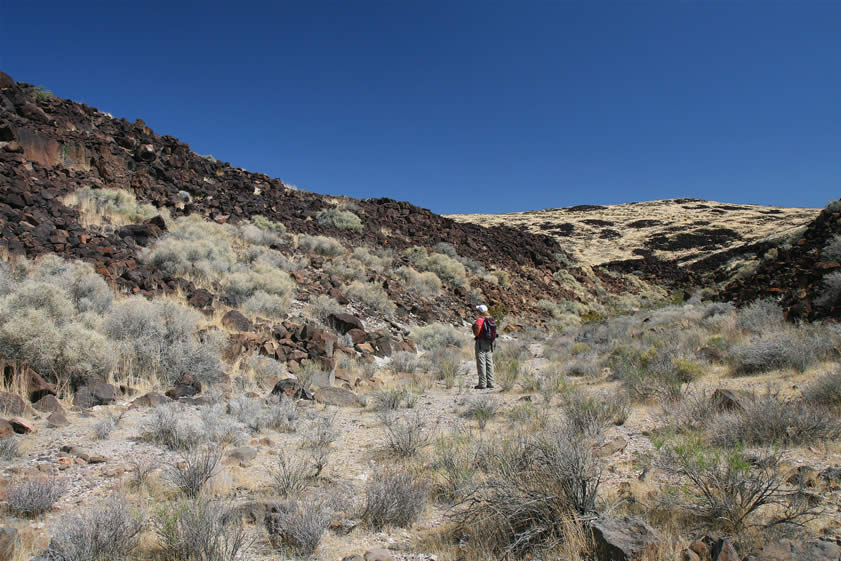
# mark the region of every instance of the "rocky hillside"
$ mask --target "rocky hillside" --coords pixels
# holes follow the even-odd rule
[[[506,224],[531,232],[551,235],[566,250],[593,266],[649,256],[661,261],[672,261],[680,265],[689,264],[735,247],[786,237],[812,220],[817,213],[816,209],[789,208],[730,204],[691,198],[629,203],[608,206],[588,205],[495,215],[449,215],[460,222],[490,226]]]
[[[423,302],[384,276],[369,279],[383,284],[402,315],[453,321],[469,314],[471,295],[526,315],[537,310],[535,303],[542,298],[556,299],[581,298],[554,280],[552,275],[571,259],[553,238],[499,225],[487,228],[452,220],[410,204],[387,199],[347,200],[291,189],[277,179],[194,154],[186,144],[170,136],[159,136],[140,120],[131,123],[70,100],[62,99],[0,73],[0,245],[13,254],[38,255],[50,252],[91,262],[106,279],[126,292],[149,294],[178,288],[191,293],[196,288],[190,280],[166,273],[137,258],[139,251],[159,237],[167,226],[165,219],[116,227],[93,223],[67,201],[70,194],[81,188],[124,190],[174,220],[187,215],[199,216],[220,224],[238,224],[259,214],[292,234],[323,235],[337,239],[347,249],[358,247],[387,248],[399,253],[412,247],[432,248],[441,243],[462,262],[475,264],[468,284],[445,283],[443,295]],[[338,280],[320,269],[324,260],[317,257],[296,276],[301,297],[338,288]],[[358,228],[344,228],[316,219],[325,210],[348,206],[362,220]],[[622,285],[605,276],[606,290],[620,290]],[[587,291],[592,289],[592,279],[579,278]],[[409,264],[403,256],[393,266]],[[505,283],[493,281],[493,270]]]

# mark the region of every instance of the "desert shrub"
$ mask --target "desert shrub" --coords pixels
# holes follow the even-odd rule
[[[116,415],[109,413],[106,417],[94,424],[94,439],[103,440],[109,438],[113,431],[121,421],[123,414]]]
[[[333,517],[333,513],[326,503],[322,501],[285,500],[274,504],[269,515],[265,519],[266,529],[273,547],[288,548],[299,555],[310,556],[318,546]]]
[[[736,308],[731,302],[713,302],[708,304],[703,308],[702,317],[704,319],[708,319],[717,316],[732,313]]]
[[[451,257],[463,265],[472,273],[477,276],[482,277],[486,276],[488,273],[482,264],[477,260],[459,255],[455,247],[451,244],[447,242],[439,242],[432,248],[438,253]]]
[[[283,400],[278,402],[269,404],[264,414],[264,421],[265,426],[271,429],[284,432],[295,432],[295,423],[298,419],[298,412],[295,403],[291,400]]]
[[[486,395],[482,395],[469,400],[463,414],[465,418],[477,420],[480,429],[484,429],[488,422],[490,420],[496,416],[500,409],[501,405],[498,400]]]
[[[431,441],[432,435],[427,423],[419,414],[396,417],[391,411],[383,411],[380,416],[384,423],[385,429],[385,449],[395,456],[403,458],[412,458]]]
[[[673,400],[679,397],[682,384],[691,380],[684,378],[675,361],[679,359],[679,350],[675,347],[668,347],[653,345],[646,348],[631,346],[618,346],[611,352],[607,362],[615,377],[621,380],[626,389],[633,398],[642,400],[657,399]]]
[[[836,369],[835,371],[825,374],[813,382],[803,389],[803,398],[805,402],[817,405],[831,407],[836,407],[841,406],[841,369]]]
[[[12,436],[8,436],[0,439],[0,460],[6,460],[6,461],[16,458],[19,452],[19,442]]]
[[[431,323],[427,325],[415,328],[411,333],[419,348],[427,350],[433,350],[443,348],[447,346],[461,346],[465,341],[467,337],[462,331],[450,325],[441,323]]]
[[[391,388],[377,391],[372,394],[372,403],[376,411],[393,411],[405,406],[408,407],[408,403],[413,399],[410,392],[403,388]]]
[[[829,307],[836,305],[841,299],[841,272],[836,271],[828,274],[823,277],[822,282],[823,286],[822,290],[815,301],[818,306]]]
[[[93,375],[106,376],[113,368],[113,350],[107,339],[100,334],[74,322],[59,326],[42,310],[24,310],[11,316],[4,316],[0,310],[0,356],[9,360],[22,360],[38,371],[53,378],[60,383],[65,383],[75,376]]]
[[[49,545],[43,557],[50,561],[75,561],[118,560],[127,559],[138,545],[140,536],[144,526],[144,520],[141,514],[132,511],[123,497],[114,497],[103,502],[80,513],[67,515],[61,518],[53,530]]]
[[[255,215],[251,217],[250,223],[241,224],[239,230],[241,237],[250,243],[265,246],[277,246],[286,243],[284,236],[286,233],[286,228],[281,222],[273,221],[261,215]]]
[[[739,311],[736,323],[737,328],[750,332],[759,334],[781,329],[784,324],[784,316],[782,308],[779,304],[770,299],[762,299],[753,302]]]
[[[354,281],[349,285],[344,288],[345,295],[352,300],[362,303],[371,309],[385,315],[392,315],[396,308],[383,287],[377,284],[358,281]]]
[[[399,351],[392,354],[389,366],[395,373],[415,373],[421,368],[422,362],[416,353],[408,351]]]
[[[286,317],[290,306],[290,298],[274,294],[270,294],[259,290],[242,303],[242,309],[252,317],[259,316],[276,319],[281,319]]]
[[[10,485],[6,494],[6,500],[7,508],[13,513],[21,516],[30,517],[42,514],[52,509],[53,505],[59,500],[66,490],[66,486],[63,481],[53,478],[37,478]]]
[[[665,430],[672,431],[676,433],[691,432],[703,427],[710,421],[712,408],[711,393],[705,390],[687,386],[681,393],[680,397],[665,404],[657,411],[662,420],[662,425]]]
[[[394,272],[403,280],[409,290],[421,297],[432,297],[436,296],[441,292],[442,284],[436,273],[429,271],[421,273],[410,267],[402,266]]]
[[[834,439],[841,435],[841,421],[835,416],[827,413],[825,409],[806,402],[793,400],[788,401],[780,399],[777,395],[768,393],[763,395],[754,395],[750,398],[743,400],[743,410],[730,413],[722,413],[712,418],[706,423],[713,442],[717,445],[735,447],[743,444],[756,445],[770,445],[782,443],[786,446],[807,444]]]
[[[271,378],[282,379],[287,376],[287,371],[284,365],[275,359],[262,355],[257,352],[252,352],[242,363],[254,372],[258,379],[263,378]]]
[[[265,426],[266,421],[265,414],[265,404],[259,399],[242,396],[233,398],[227,403],[227,414],[233,417],[240,423],[245,426],[253,432],[261,432]]]
[[[243,443],[249,435],[249,428],[235,418],[227,414],[227,407],[221,404],[215,403],[202,406],[199,411],[201,427],[191,424],[182,424],[178,431],[175,438],[185,440],[184,446],[169,446],[174,449],[184,449],[189,450],[204,441],[215,443],[220,446],[225,446],[230,444],[239,445]],[[258,427],[262,421],[256,421]]]
[[[246,271],[233,273],[224,278],[223,285],[226,295],[236,303],[240,303],[261,292],[267,294],[284,298],[287,304],[295,288],[295,284],[288,273],[264,263],[258,263]]]
[[[504,288],[509,288],[511,284],[509,271],[501,270],[493,270],[485,277],[488,281],[498,285]]]
[[[295,454],[289,454],[282,450],[278,450],[277,466],[272,472],[273,488],[278,495],[285,498],[286,497],[296,496],[303,492],[308,486],[310,467],[306,460]]]
[[[201,281],[211,280],[230,270],[235,261],[234,253],[231,245],[233,237],[231,228],[204,220],[200,217],[191,215],[177,219],[169,234],[157,240],[154,245],[142,251],[140,257],[142,261],[170,275],[183,276]]]
[[[562,408],[568,426],[574,433],[583,435],[589,438],[596,438],[600,437],[604,429],[611,425],[623,425],[629,414],[629,401],[626,395],[618,392],[592,396],[586,395],[582,392],[573,391],[566,396],[566,400]]]
[[[148,418],[141,424],[140,439],[164,446],[174,450],[189,450],[194,448],[204,440],[205,436],[199,427],[183,418],[182,406],[177,403],[159,405],[149,413]]]
[[[394,258],[393,252],[389,249],[378,249],[376,253],[372,253],[368,247],[358,247],[353,250],[353,258],[376,272],[381,273],[390,268]]]
[[[335,207],[321,210],[317,213],[316,218],[317,222],[322,226],[336,228],[342,230],[362,231],[363,227],[362,221],[359,216],[348,210]]]
[[[755,337],[747,342],[734,345],[728,350],[727,358],[736,374],[749,374],[760,373],[783,368],[792,368],[801,372],[817,362],[826,359],[834,349],[831,341],[817,332],[802,328],[769,333]]]
[[[329,457],[332,452],[331,445],[337,439],[339,435],[338,431],[335,427],[335,415],[324,415],[318,417],[315,422],[311,423],[305,435],[304,441],[310,456],[310,460],[314,471],[313,477],[318,478],[327,464]]]
[[[460,360],[458,354],[446,348],[442,348],[432,351],[427,357],[429,361],[431,370],[432,370],[436,379],[444,381],[447,388],[452,388],[455,384],[455,380],[459,370],[460,364]]]
[[[161,214],[161,210],[147,203],[139,203],[132,192],[116,189],[96,189],[88,187],[83,187],[71,193],[64,199],[64,203],[68,206],[79,210],[84,217],[93,222],[103,218],[115,225],[138,223],[142,222]]]
[[[30,279],[25,281],[10,294],[3,299],[2,309],[6,317],[12,316],[28,310],[43,312],[47,317],[58,325],[65,323],[72,318],[74,311],[71,301],[60,288],[49,283]]]
[[[215,501],[205,497],[184,498],[161,506],[152,516],[152,525],[157,536],[165,558],[187,561],[237,561],[246,559],[254,540],[243,526],[240,517],[231,515],[230,509],[223,502]]]
[[[593,353],[592,354],[580,355],[565,362],[563,366],[563,372],[565,376],[575,377],[586,376],[591,377],[598,376],[601,372],[601,363],[597,354]]]
[[[500,554],[522,556],[529,552],[555,546],[563,539],[563,522],[571,516],[585,515],[594,512],[601,479],[601,469],[592,454],[592,443],[562,426],[548,431],[510,441],[501,441],[486,449],[487,473],[485,479],[466,495],[463,508],[456,515],[462,530],[476,537],[486,547]]]
[[[215,380],[222,372],[219,350],[215,345],[196,341],[194,333],[201,317],[198,312],[165,299],[150,301],[138,296],[125,299],[114,305],[105,320],[104,328],[109,337],[117,343],[120,363],[126,373],[145,378],[157,378],[167,385],[173,384],[184,374],[194,374],[203,382]]]
[[[458,501],[473,482],[478,472],[476,449],[469,438],[457,435],[457,436],[438,439],[434,445],[433,467],[436,472],[436,492],[439,497],[449,501]]]
[[[323,324],[331,314],[340,314],[345,311],[345,307],[329,296],[325,294],[320,294],[310,301],[310,312],[312,316],[318,318]]]
[[[197,497],[204,486],[215,474],[222,456],[222,448],[213,446],[205,446],[200,449],[189,451],[181,455],[180,460],[167,465],[164,472],[164,478],[175,486],[185,495],[189,497]]]
[[[732,535],[737,535],[763,511],[772,512],[772,519],[767,522],[768,526],[789,522],[797,522],[815,514],[815,510],[804,501],[797,490],[787,491],[783,489],[784,481],[779,465],[780,452],[764,451],[759,458],[749,460],[740,449],[723,450],[706,447],[698,437],[687,437],[679,441],[662,447],[659,453],[657,464],[667,473],[677,477],[681,485],[681,490],[666,495],[666,500],[693,517],[706,527]]]
[[[837,262],[841,261],[841,235],[836,234],[828,241],[821,251],[820,258],[824,261],[832,261]]]
[[[31,275],[32,279],[50,284],[62,290],[78,313],[91,312],[102,314],[109,309],[113,300],[113,293],[107,284],[94,270],[90,264],[78,261],[74,262],[65,261],[62,257],[55,255],[46,255],[39,260],[32,270]]]
[[[464,265],[454,258],[442,253],[429,253],[426,248],[418,247],[414,247],[405,252],[411,262],[420,270],[435,272],[439,278],[456,286],[464,287],[467,283],[467,272]]]
[[[547,316],[554,318],[560,318],[563,312],[560,307],[555,302],[545,299],[541,299],[536,303],[537,308],[544,312]]]
[[[342,279],[346,281],[351,280],[365,281],[368,277],[368,273],[364,265],[360,262],[353,258],[349,258],[344,256],[337,256],[325,264],[324,271],[328,274]]]
[[[419,518],[425,508],[428,492],[427,484],[419,480],[408,471],[400,470],[376,472],[369,481],[366,490],[366,507],[362,517],[365,522],[373,531],[380,531],[387,526],[396,527],[408,527]]]
[[[298,247],[303,250],[326,256],[336,256],[344,254],[345,250],[343,245],[336,239],[324,236],[311,236],[304,234],[298,234],[297,239]]]

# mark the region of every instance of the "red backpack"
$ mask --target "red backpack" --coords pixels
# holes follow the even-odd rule
[[[485,340],[491,342],[495,341],[497,337],[497,333],[495,321],[493,317],[485,317],[483,321],[479,337],[479,339]]]

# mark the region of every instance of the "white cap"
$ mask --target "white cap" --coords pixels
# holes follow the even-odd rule
[[[488,308],[486,305],[482,304],[477,306],[476,307],[476,308],[479,312],[484,313],[488,312]]]

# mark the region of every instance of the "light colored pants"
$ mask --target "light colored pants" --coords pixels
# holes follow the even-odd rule
[[[475,352],[478,375],[478,385],[481,387],[494,386],[494,377],[493,373],[494,369],[493,358],[493,343],[482,339],[475,340]]]

